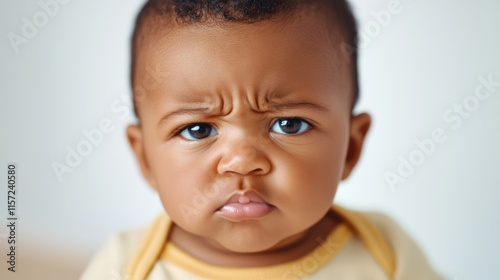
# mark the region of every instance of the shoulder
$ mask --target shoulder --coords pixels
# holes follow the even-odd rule
[[[105,244],[92,259],[82,275],[80,279],[82,280],[117,279],[128,279],[125,276],[126,267],[130,261],[130,259],[139,246],[140,242],[146,231],[146,229],[137,229],[126,232],[119,233],[114,235],[107,240]]]
[[[431,280],[444,279],[436,273],[420,248],[411,236],[407,233],[392,219],[386,215],[378,212],[358,212],[367,218],[381,234],[390,246],[396,259],[396,264],[395,279],[426,279]]]

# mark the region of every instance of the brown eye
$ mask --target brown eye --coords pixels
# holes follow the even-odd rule
[[[215,130],[211,125],[203,123],[199,123],[197,124],[193,124],[186,127],[182,130],[179,134],[186,139],[191,140],[199,140],[212,136],[216,134]]]
[[[305,121],[299,118],[279,118],[273,125],[271,129],[274,132],[282,134],[290,134],[294,135],[296,134],[300,134],[306,131],[310,128],[310,125]]]

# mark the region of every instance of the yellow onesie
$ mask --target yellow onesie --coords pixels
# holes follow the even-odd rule
[[[444,279],[435,273],[421,251],[411,238],[402,231],[392,220],[381,214],[348,210],[334,205],[332,209],[343,221],[331,232],[325,240],[318,240],[319,246],[313,251],[297,260],[273,266],[249,268],[229,268],[210,265],[194,258],[181,250],[173,244],[168,242],[167,236],[172,223],[166,213],[159,216],[149,229],[123,233],[111,238],[105,246],[93,259],[80,280],[197,280],[201,279],[236,280],[272,279],[281,280],[295,279],[386,280],[424,280]]]

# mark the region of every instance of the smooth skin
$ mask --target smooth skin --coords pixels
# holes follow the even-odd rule
[[[160,32],[149,32],[142,39],[136,60],[134,83],[138,84],[151,68],[162,74],[157,85],[149,88],[146,96],[137,102],[140,124],[128,126],[127,136],[145,178],[158,193],[166,211],[174,223],[169,239],[183,250],[206,263],[229,267],[248,267],[272,265],[297,259],[314,249],[336,226],[338,218],[329,213],[339,182],[348,177],[358,160],[371,120],[368,114],[352,115],[352,77],[348,62],[339,49],[342,38],[320,13],[303,10],[286,21],[265,21],[255,24],[201,25],[171,26]],[[262,218],[232,221],[222,217],[218,211],[234,193],[255,193],[271,206],[271,211]]]

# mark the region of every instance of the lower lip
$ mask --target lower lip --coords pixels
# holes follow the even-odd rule
[[[220,208],[217,212],[221,217],[231,221],[235,221],[235,222],[252,219],[258,219],[264,217],[272,211],[272,206],[266,203],[254,202],[248,203],[231,203],[227,204]]]

